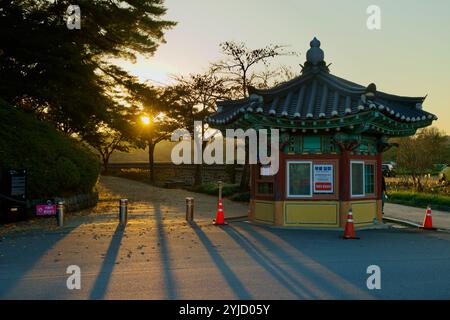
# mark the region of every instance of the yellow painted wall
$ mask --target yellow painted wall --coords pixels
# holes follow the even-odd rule
[[[317,201],[313,202],[301,201],[284,201],[284,215],[285,219],[284,224],[286,226],[318,227],[339,227],[339,203],[336,201]]]
[[[274,202],[268,201],[262,201],[256,200],[254,204],[255,211],[254,214],[254,219],[257,223],[258,222],[273,224],[274,222],[274,213],[275,211]]]
[[[283,226],[284,224],[284,216],[283,205],[283,201],[275,201],[274,204],[274,210],[275,208],[274,215],[274,225],[279,226]]]
[[[362,226],[369,225],[373,224],[375,218],[377,218],[377,204],[376,200],[364,200],[360,201],[351,201],[352,210],[354,221],[355,226]]]
[[[380,206],[376,200],[365,200],[344,202],[334,201],[274,201],[252,200],[250,204],[250,210],[249,219],[254,222],[287,227],[309,227],[316,228],[339,227],[344,227],[346,222],[349,207],[352,206],[352,209],[355,227],[362,227],[372,225],[375,218],[377,218],[381,211]]]
[[[254,221],[255,209],[255,201],[254,199],[250,199],[249,205],[248,218],[250,221]]]
[[[376,201],[377,207],[377,218],[379,223],[382,223],[383,222],[382,205],[382,200],[378,200]]]

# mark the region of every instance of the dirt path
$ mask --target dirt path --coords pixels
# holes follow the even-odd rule
[[[155,187],[139,182],[111,176],[103,176],[100,185],[101,202],[110,204],[109,210],[114,210],[115,205],[117,208],[118,199],[122,197],[129,199],[130,212],[141,213],[156,205],[163,206],[172,218],[184,218],[185,212],[185,197],[193,197],[195,202],[195,218],[202,220],[210,220],[214,219],[217,208],[217,198],[212,196],[191,192],[181,189],[168,189]],[[248,207],[244,204],[231,201],[224,199],[224,210],[227,217],[235,217],[247,215]]]
[[[217,197],[195,193],[180,189],[167,189],[155,187],[144,183],[112,176],[101,176],[98,186],[99,201],[96,207],[72,213],[65,214],[65,228],[74,228],[82,225],[102,223],[117,223],[118,205],[120,198],[129,198],[129,221],[133,223],[144,222],[155,217],[155,211],[160,212],[165,223],[172,223],[176,224],[184,222],[185,214],[185,197],[194,197],[194,219],[201,223],[208,223],[214,219],[217,208]],[[49,231],[58,230],[54,217],[35,218],[29,220],[0,226],[0,236],[14,231],[43,230]],[[224,210],[226,218],[243,216],[247,215],[248,205],[231,201],[224,199]]]

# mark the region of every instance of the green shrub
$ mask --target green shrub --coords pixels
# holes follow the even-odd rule
[[[224,184],[222,189],[222,193],[223,197],[226,197],[233,201],[248,202],[250,198],[250,192],[241,192],[239,184]],[[217,183],[206,183],[201,185],[193,187],[191,190],[195,192],[207,194],[215,196],[219,194]]]
[[[56,130],[51,124],[41,121],[33,114],[27,113],[17,108],[8,105],[0,100],[0,148],[0,169],[17,168],[27,168],[27,191],[29,199],[42,199],[55,197],[68,196],[80,193],[88,193],[92,191],[97,181],[100,170],[100,164],[97,157],[75,139],[65,135]]]
[[[450,211],[450,196],[445,196],[437,194],[419,193],[410,192],[406,191],[398,191],[394,192],[389,192],[388,195],[389,199],[388,200],[389,202],[407,205],[425,208],[429,205],[434,209],[439,210]]]
[[[231,196],[229,199],[234,201],[243,202],[249,202],[250,200],[250,193],[248,192],[245,192],[241,193],[237,193]]]
[[[109,169],[107,173],[103,172],[104,173],[102,174],[115,176],[128,179],[146,183],[150,183],[150,170],[148,169],[134,168],[128,168],[126,169]]]
[[[217,183],[205,183],[198,186],[196,186],[192,187],[192,191],[212,195],[218,195],[219,191],[219,189]],[[224,197],[228,197],[235,194],[235,193],[239,192],[239,185],[235,184],[224,184],[222,190],[222,194]]]
[[[78,167],[69,159],[65,157],[60,157],[62,158],[57,159],[55,169],[56,173],[60,180],[62,184],[60,187],[64,188],[64,187],[70,190],[77,187],[80,182],[80,173]]]

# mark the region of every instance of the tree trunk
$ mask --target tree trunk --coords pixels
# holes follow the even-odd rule
[[[197,164],[195,165],[194,180],[194,185],[197,186],[201,185],[202,183],[202,164]]]
[[[413,180],[414,184],[414,186],[417,192],[421,192],[423,191],[423,187],[420,180],[420,174],[417,174],[413,172],[412,175]]]
[[[194,178],[194,185],[197,186],[201,185],[203,182],[203,164],[197,164],[195,165]],[[206,142],[204,141],[202,141],[201,146],[201,152],[203,157],[203,152],[205,148],[206,144]],[[203,140],[204,132],[204,127],[202,126],[201,136]]]
[[[418,192],[422,192],[423,191],[423,187],[421,182],[420,180],[420,176],[418,176],[417,179],[417,190]]]
[[[105,153],[101,152],[100,152],[102,160],[103,168],[103,173],[107,173],[108,171],[108,167],[109,163],[110,153],[109,155],[106,151]]]
[[[109,159],[107,158],[103,158],[103,172],[106,173],[108,172],[108,167]]]
[[[243,167],[241,176],[240,187],[241,191],[247,191],[249,190],[250,174],[250,166],[247,162]]]
[[[235,184],[236,182],[236,165],[234,164],[227,164],[225,170],[228,176],[229,180],[231,184]]]
[[[249,190],[250,176],[249,154],[249,146],[250,140],[248,143],[244,139],[245,145],[245,164],[244,164],[241,176],[240,186],[240,190],[243,191],[247,191]]]
[[[155,146],[150,140],[148,143],[148,150],[149,162],[150,178],[150,182],[153,183],[155,182],[154,167],[154,152]]]

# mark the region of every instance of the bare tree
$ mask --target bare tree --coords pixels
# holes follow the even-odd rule
[[[103,172],[108,172],[108,167],[111,154],[116,151],[129,152],[130,147],[132,147],[132,144],[126,134],[125,135],[122,131],[106,126],[101,126],[95,134],[84,136],[84,141],[86,142],[98,152],[101,158],[103,166]]]
[[[171,132],[177,128],[176,122],[167,113],[159,112],[151,108],[144,108],[143,112],[139,117],[140,124],[138,125],[136,146],[143,149],[148,148],[148,156],[150,176],[150,182],[155,183],[154,157],[155,149],[159,142],[169,139]]]
[[[256,87],[260,89],[265,89],[273,87],[290,80],[294,78],[299,75],[293,71],[291,67],[283,65],[278,68],[274,69],[267,66],[264,70],[252,74],[250,78],[250,82]]]
[[[253,72],[252,68],[261,63],[268,67],[269,63],[269,60],[274,57],[286,55],[293,55],[296,53],[285,51],[286,46],[271,44],[263,48],[253,49],[248,49],[244,42],[238,42],[229,41],[219,44],[222,51],[228,58],[212,64],[213,70],[223,74],[228,77],[229,80],[239,86],[240,90],[240,95],[244,97],[248,96],[248,86],[252,85],[251,81]]]
[[[227,80],[220,76],[211,69],[206,72],[199,74],[191,74],[185,77],[181,76],[173,77],[176,81],[175,85],[166,89],[166,97],[173,105],[172,117],[178,121],[179,126],[187,129],[191,132],[194,132],[194,121],[204,121],[207,116],[216,110],[216,101],[232,97],[232,89],[226,86]],[[195,168],[194,181],[194,185],[200,185],[202,182],[202,164],[197,164]],[[202,137],[206,128],[204,123],[200,133]],[[207,143],[205,140],[201,147],[203,151]]]
[[[210,113],[216,111],[216,101],[219,99],[224,99],[231,98],[233,89],[227,86],[228,79],[221,77],[211,68],[204,73],[194,74],[190,74],[187,76],[175,76],[173,77],[177,84],[177,85],[182,86],[185,93],[188,93],[188,99],[195,104],[198,112]]]
[[[423,187],[421,181],[422,176],[426,173],[426,171],[432,168],[434,164],[442,162],[445,155],[444,151],[446,147],[446,136],[435,127],[421,129],[415,136],[410,137],[400,138],[398,141],[399,146],[397,154],[397,161],[399,166],[410,171],[413,179],[415,188],[419,192],[423,191]]]
[[[269,65],[269,60],[277,56],[290,55],[294,55],[297,53],[285,51],[286,47],[287,46],[271,44],[263,48],[254,49],[250,49],[242,42],[227,41],[220,44],[220,48],[227,58],[218,62],[211,64],[214,71],[222,74],[227,77],[231,85],[237,87],[238,96],[243,97],[247,97],[249,94],[248,89],[257,78],[255,75],[253,68],[262,62],[267,68]],[[243,169],[241,178],[240,187],[243,190],[248,189],[250,178],[250,168],[248,164],[246,164]],[[247,151],[245,155],[249,155]],[[245,162],[249,162],[247,158]]]

